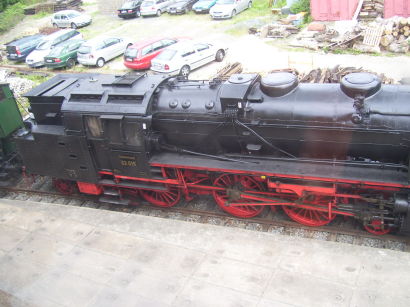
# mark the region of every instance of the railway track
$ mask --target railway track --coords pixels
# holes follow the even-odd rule
[[[308,227],[289,220],[280,210],[276,212],[268,211],[261,217],[249,219],[239,219],[226,214],[215,205],[212,199],[205,197],[199,197],[190,202],[181,201],[181,203],[171,208],[159,208],[142,201],[137,206],[125,206],[100,203],[96,197],[77,194],[66,195],[53,191],[51,179],[46,177],[42,177],[33,182],[32,187],[25,187],[21,182],[15,187],[0,187],[0,198],[19,200],[39,201],[47,203],[92,208],[98,210],[106,210],[123,212],[185,221],[246,229],[263,232],[275,233],[298,237],[337,242],[402,251],[410,253],[410,238],[394,235],[377,236],[363,230],[360,225],[352,219],[335,219],[330,225],[319,227]]]

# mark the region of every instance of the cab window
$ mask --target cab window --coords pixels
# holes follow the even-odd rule
[[[164,39],[161,41],[164,47],[166,47],[171,45],[177,42],[174,40],[168,39]]]
[[[193,49],[188,49],[190,50],[185,50],[181,55],[181,57],[185,57],[189,56],[193,54],[195,54],[195,50]]]
[[[148,46],[147,46],[143,48],[142,47],[141,55],[144,56],[152,52],[152,46],[150,45]]]
[[[163,47],[162,43],[160,42],[162,41],[159,41],[152,44],[152,51],[156,51],[162,49]]]
[[[196,48],[198,52],[209,49],[209,45],[203,44],[199,44],[195,46],[197,47]]]
[[[117,44],[119,41],[119,39],[114,38],[111,38],[107,39],[104,41],[105,45],[105,47],[107,47]]]

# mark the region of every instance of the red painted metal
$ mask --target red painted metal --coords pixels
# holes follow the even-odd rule
[[[311,0],[311,14],[314,20],[319,21],[328,21],[347,20],[351,20],[356,10],[360,0]]]
[[[397,184],[386,182],[377,182],[354,180],[344,179],[340,179],[325,177],[318,177],[298,175],[291,175],[276,173],[257,172],[226,169],[214,168],[190,167],[182,167],[185,169],[205,171],[224,173],[239,174],[256,176],[275,177],[280,178],[297,179],[309,181],[328,182],[335,183],[342,183],[359,185],[363,188],[373,189],[378,190],[382,189],[397,188],[410,188],[410,185]],[[180,165],[153,164],[152,164],[151,166],[163,167],[172,168],[181,168]]]
[[[408,0],[385,0],[384,3],[384,18],[389,18],[395,16],[409,17],[410,15],[410,1]]]
[[[79,189],[80,192],[82,193],[94,195],[100,195],[103,191],[103,190],[102,186],[95,184],[90,183],[82,182],[77,181],[77,185]]]
[[[386,225],[383,226],[382,221],[378,219],[373,219],[369,225],[365,225],[364,228],[369,232],[376,235],[383,235],[388,233],[392,230]]]
[[[332,187],[310,186],[303,185],[287,184],[276,181],[274,182],[269,180],[268,183],[268,187],[271,188],[276,189],[276,191],[280,193],[283,190],[288,191],[292,191],[298,195],[301,196],[306,192],[311,192],[329,195],[333,195],[336,193],[336,189],[334,185]]]
[[[68,180],[60,179],[53,178],[53,185],[56,189],[58,191],[63,194],[70,195],[68,194],[73,194],[76,190],[76,183]]]
[[[234,175],[228,174],[223,174],[214,180],[214,185],[220,187],[227,188],[222,190],[213,191],[213,195],[216,202],[220,208],[234,216],[242,218],[249,218],[254,217],[258,215],[263,211],[264,207],[260,206],[249,205],[231,206],[237,202],[240,203],[247,203],[252,202],[242,198],[236,199],[237,197],[234,195],[230,195],[229,188],[234,189],[242,189],[259,191],[262,190],[262,186],[255,180],[249,176]]]
[[[159,207],[171,207],[175,205],[180,201],[181,195],[181,191],[178,187],[172,186],[173,187],[168,187],[168,191],[162,191],[144,190],[140,190],[140,195],[146,200],[152,204]]]
[[[337,215],[332,211],[333,204],[333,200],[331,198],[318,195],[312,195],[312,199],[303,200],[303,204],[307,204],[312,205],[311,207],[320,209],[322,210],[315,210],[303,208],[296,206],[283,206],[283,209],[288,216],[295,221],[306,226],[317,227],[325,225],[332,221]]]

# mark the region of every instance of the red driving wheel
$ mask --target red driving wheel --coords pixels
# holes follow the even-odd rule
[[[386,225],[383,225],[382,221],[379,219],[373,219],[369,224],[364,226],[365,229],[369,232],[376,235],[383,235],[388,233],[392,230]]]
[[[213,196],[216,202],[221,209],[230,214],[237,217],[244,218],[249,218],[254,217],[258,215],[264,210],[264,206],[247,205],[235,206],[230,206],[230,204],[241,203],[255,203],[255,201],[247,199],[242,198],[231,200],[226,190],[213,190]],[[261,191],[262,187],[256,180],[249,176],[239,175],[223,174],[217,178],[214,182],[214,186],[218,187],[229,188],[235,188],[241,191]]]
[[[288,216],[293,220],[301,224],[312,227],[317,227],[325,225],[332,221],[336,216],[335,214],[332,214],[329,219],[329,214],[327,211],[323,211],[311,209],[302,208],[294,206],[282,206],[283,209]],[[305,205],[311,205],[317,207],[321,207],[324,209],[328,209],[328,204],[330,200],[329,197],[326,197],[314,195],[313,200],[307,200],[302,203]]]

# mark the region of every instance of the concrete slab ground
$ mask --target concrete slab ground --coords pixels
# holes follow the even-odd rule
[[[0,200],[0,306],[93,306],[97,307],[110,306],[242,306],[246,307],[325,306],[410,306],[410,253],[300,238],[173,220],[86,208],[22,201]]]

